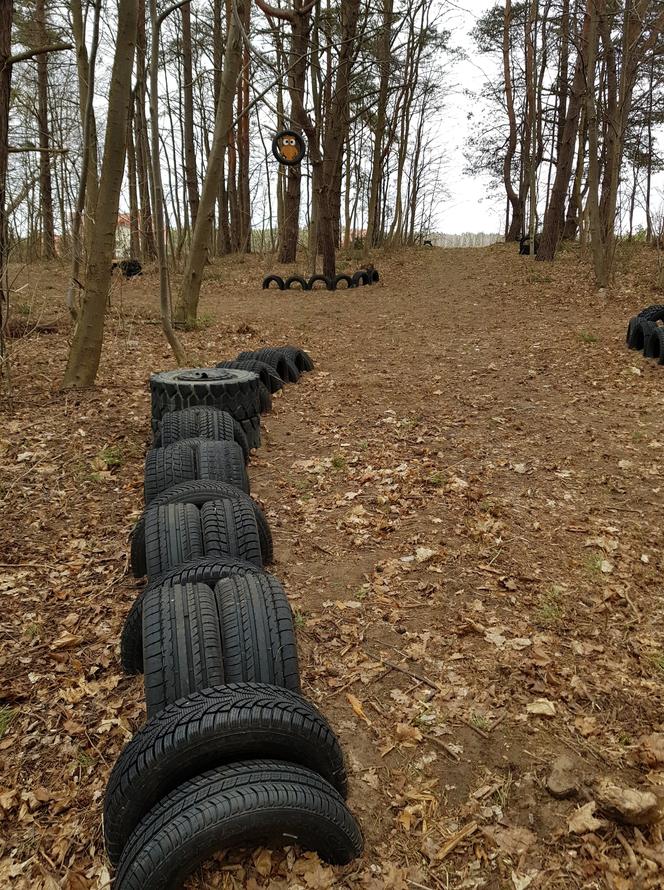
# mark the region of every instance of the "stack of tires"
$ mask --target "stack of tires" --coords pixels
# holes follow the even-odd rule
[[[653,305],[641,311],[638,315],[633,317],[629,320],[626,338],[627,345],[631,349],[642,351],[645,357],[655,359],[659,365],[664,365],[664,327],[657,322],[664,322],[664,305]]]
[[[148,720],[125,747],[111,773],[104,800],[104,833],[108,856],[116,868],[115,890],[169,890],[181,887],[191,873],[218,850],[263,845],[299,845],[331,863],[347,863],[362,851],[362,835],[345,802],[347,783],[343,756],[338,740],[324,717],[301,694],[293,616],[282,584],[263,569],[274,557],[270,527],[259,505],[251,498],[247,466],[252,450],[260,446],[260,414],[270,409],[272,394],[314,366],[307,354],[292,346],[245,353],[214,368],[160,373],[151,377],[153,447],[145,460],[145,509],[131,536],[132,572],[148,581],[127,615],[120,644],[124,671],[143,674]]]

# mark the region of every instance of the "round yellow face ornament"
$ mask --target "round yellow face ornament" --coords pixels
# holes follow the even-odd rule
[[[272,142],[272,150],[275,157],[280,163],[290,167],[299,164],[305,156],[306,150],[306,146],[304,140],[300,134],[294,131],[288,130],[277,133]]]

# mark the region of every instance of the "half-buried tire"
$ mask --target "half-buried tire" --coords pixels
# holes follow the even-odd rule
[[[253,509],[258,529],[262,561],[264,565],[269,565],[273,560],[273,542],[269,523],[259,504],[234,485],[212,480],[191,480],[171,487],[156,497],[135,525],[131,537],[131,563],[134,577],[144,577],[147,573],[145,550],[145,522],[148,510],[160,506],[179,503],[192,504],[199,508],[209,501],[231,498],[246,502]]]
[[[207,689],[178,700],[162,710],[137,732],[121,753],[112,770],[106,790],[104,804],[104,830],[106,847],[110,860],[116,865],[131,834],[142,819],[166,794],[205,771],[239,760],[274,758],[307,767],[331,783],[342,796],[346,796],[347,782],[343,754],[335,734],[325,719],[306,699],[292,691],[263,684],[235,684]]]
[[[126,617],[121,634],[121,662],[123,670],[129,674],[140,674],[143,670],[142,611],[144,598],[150,590],[166,584],[179,584],[202,583],[212,587],[221,579],[237,575],[260,573],[262,571],[255,565],[241,560],[219,560],[208,558],[202,558],[181,565],[153,579],[136,597]]]
[[[181,784],[156,804],[135,828],[123,851],[114,884],[115,890],[161,890],[166,887],[176,890],[204,862],[217,852],[238,847],[298,845],[303,850],[314,851],[327,863],[343,865],[360,855],[363,847],[361,832],[342,798],[331,785],[311,770],[288,762],[273,760],[251,760],[215,768]]]

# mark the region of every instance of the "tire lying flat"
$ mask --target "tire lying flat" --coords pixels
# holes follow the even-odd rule
[[[332,864],[345,864],[361,854],[363,846],[361,832],[343,800],[332,786],[311,770],[283,761],[251,760],[210,770],[180,785],[155,805],[134,830],[122,854],[114,884],[115,890],[177,890],[196,869],[216,852],[236,847],[264,845],[288,846],[292,844],[317,852],[323,860]]]
[[[209,368],[211,369],[184,369],[154,374],[150,377],[152,420],[153,432],[157,434],[162,416],[167,412],[178,411],[194,407],[209,407],[227,411],[237,420],[243,420],[260,413],[259,406],[259,380],[256,374],[238,369]]]
[[[252,507],[258,528],[262,561],[264,565],[269,565],[274,557],[272,535],[268,521],[259,504],[234,485],[213,480],[191,480],[171,487],[155,498],[137,522],[131,534],[131,563],[134,577],[144,577],[147,573],[145,549],[145,522],[147,510],[155,507],[173,503],[192,504],[199,508],[208,501],[232,498],[244,501]]]
[[[141,820],[157,802],[179,785],[210,769],[239,760],[268,758],[284,760],[312,769],[328,781],[345,797],[347,784],[343,755],[336,736],[325,719],[310,703],[294,692],[262,684],[237,684],[203,690],[170,705],[146,723],[123,749],[111,772],[104,799],[104,828],[106,848],[111,861],[116,865],[129,837]]]
[[[150,590],[166,584],[178,584],[203,583],[213,587],[221,579],[232,576],[260,573],[261,569],[250,563],[238,560],[219,560],[203,558],[178,566],[172,570],[152,580],[144,590],[135,599],[126,617],[121,634],[121,665],[126,674],[140,674],[143,670],[142,608],[145,597]]]

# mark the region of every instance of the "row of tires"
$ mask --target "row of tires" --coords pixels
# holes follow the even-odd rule
[[[281,583],[263,568],[274,560],[270,526],[259,504],[251,496],[247,467],[252,451],[260,445],[260,414],[270,410],[272,394],[314,366],[307,354],[293,346],[245,353],[216,367],[154,374],[151,378],[153,446],[145,458],[145,508],[131,535],[131,565],[134,576],[148,581],[129,611],[122,631],[121,656],[124,671],[143,675],[148,720],[122,751],[110,775],[104,801],[104,837],[109,858],[116,867],[114,890],[169,890],[180,887],[201,864],[220,850],[265,844],[300,845],[332,863],[347,863],[362,851],[362,835],[345,802],[347,783],[343,754],[335,734],[323,716],[302,696],[292,611]]]
[[[321,284],[329,291],[340,289],[340,285],[345,285],[344,289],[348,289],[371,285],[380,282],[380,274],[372,265],[359,270],[352,275],[342,273],[333,278],[318,274],[307,278],[297,275],[284,279],[280,276],[272,274],[265,277],[262,285],[263,289],[270,289],[274,284],[278,290],[287,290],[296,288],[307,291],[314,290],[317,284]]]
[[[657,305],[648,307],[629,320],[626,338],[628,348],[643,352],[645,357],[656,360],[660,365],[664,365],[664,327],[657,322],[664,322],[664,305]]]

